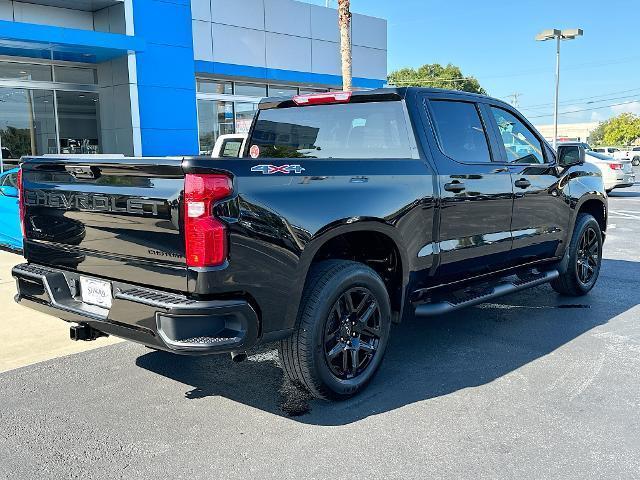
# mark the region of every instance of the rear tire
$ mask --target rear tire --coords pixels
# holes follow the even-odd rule
[[[550,283],[552,288],[560,294],[571,296],[582,296],[588,293],[596,284],[600,271],[602,256],[602,235],[599,224],[593,216],[582,212],[577,218],[571,242],[568,248],[568,263],[566,271]]]
[[[391,312],[389,296],[384,283],[376,272],[364,264],[341,260],[332,260],[318,263],[312,267],[307,280],[299,309],[297,327],[292,336],[281,341],[279,348],[280,359],[285,373],[293,383],[300,384],[317,398],[339,400],[349,398],[364,389],[371,380],[381,364],[387,345],[391,322]]]

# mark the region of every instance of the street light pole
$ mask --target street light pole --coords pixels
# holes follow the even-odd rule
[[[554,120],[554,130],[553,147],[555,150],[557,146],[559,107],[559,94],[560,72],[560,42],[563,40],[571,40],[583,35],[583,29],[567,29],[563,30],[555,29],[547,29],[536,35],[536,41],[544,41],[554,39],[556,40],[556,61],[555,84]]]
[[[561,37],[557,35],[556,40],[557,49],[556,47],[556,62],[555,85],[555,93],[554,116],[554,131],[553,144],[553,148],[555,151],[557,146],[558,130],[558,121],[559,99],[560,68],[560,47]]]

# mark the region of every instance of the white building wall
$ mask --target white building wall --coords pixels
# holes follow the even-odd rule
[[[213,62],[335,75],[340,75],[338,18],[337,10],[290,0],[191,0],[192,6],[195,59]],[[353,18],[353,76],[374,79],[387,79],[387,24],[386,20],[354,13]]]
[[[7,0],[0,0],[0,19],[21,22],[64,27],[88,30],[94,30],[93,16],[92,12],[36,4],[28,2],[24,2]]]

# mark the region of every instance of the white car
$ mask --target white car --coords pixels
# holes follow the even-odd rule
[[[246,134],[227,134],[225,135],[221,135],[216,141],[211,156],[213,158],[237,158],[242,156],[248,135]]]
[[[585,160],[595,165],[601,170],[606,191],[609,192],[615,188],[621,188],[633,186],[635,182],[635,177],[631,160],[619,160],[607,155],[595,151],[587,150],[585,153]]]
[[[612,157],[617,160],[623,160],[621,161],[631,160],[632,156],[630,149],[626,149],[615,147],[598,147],[591,149],[595,152],[607,155]]]

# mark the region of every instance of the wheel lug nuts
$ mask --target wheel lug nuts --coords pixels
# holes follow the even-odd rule
[[[357,335],[356,332],[353,332],[352,335],[354,337],[358,336]]]

